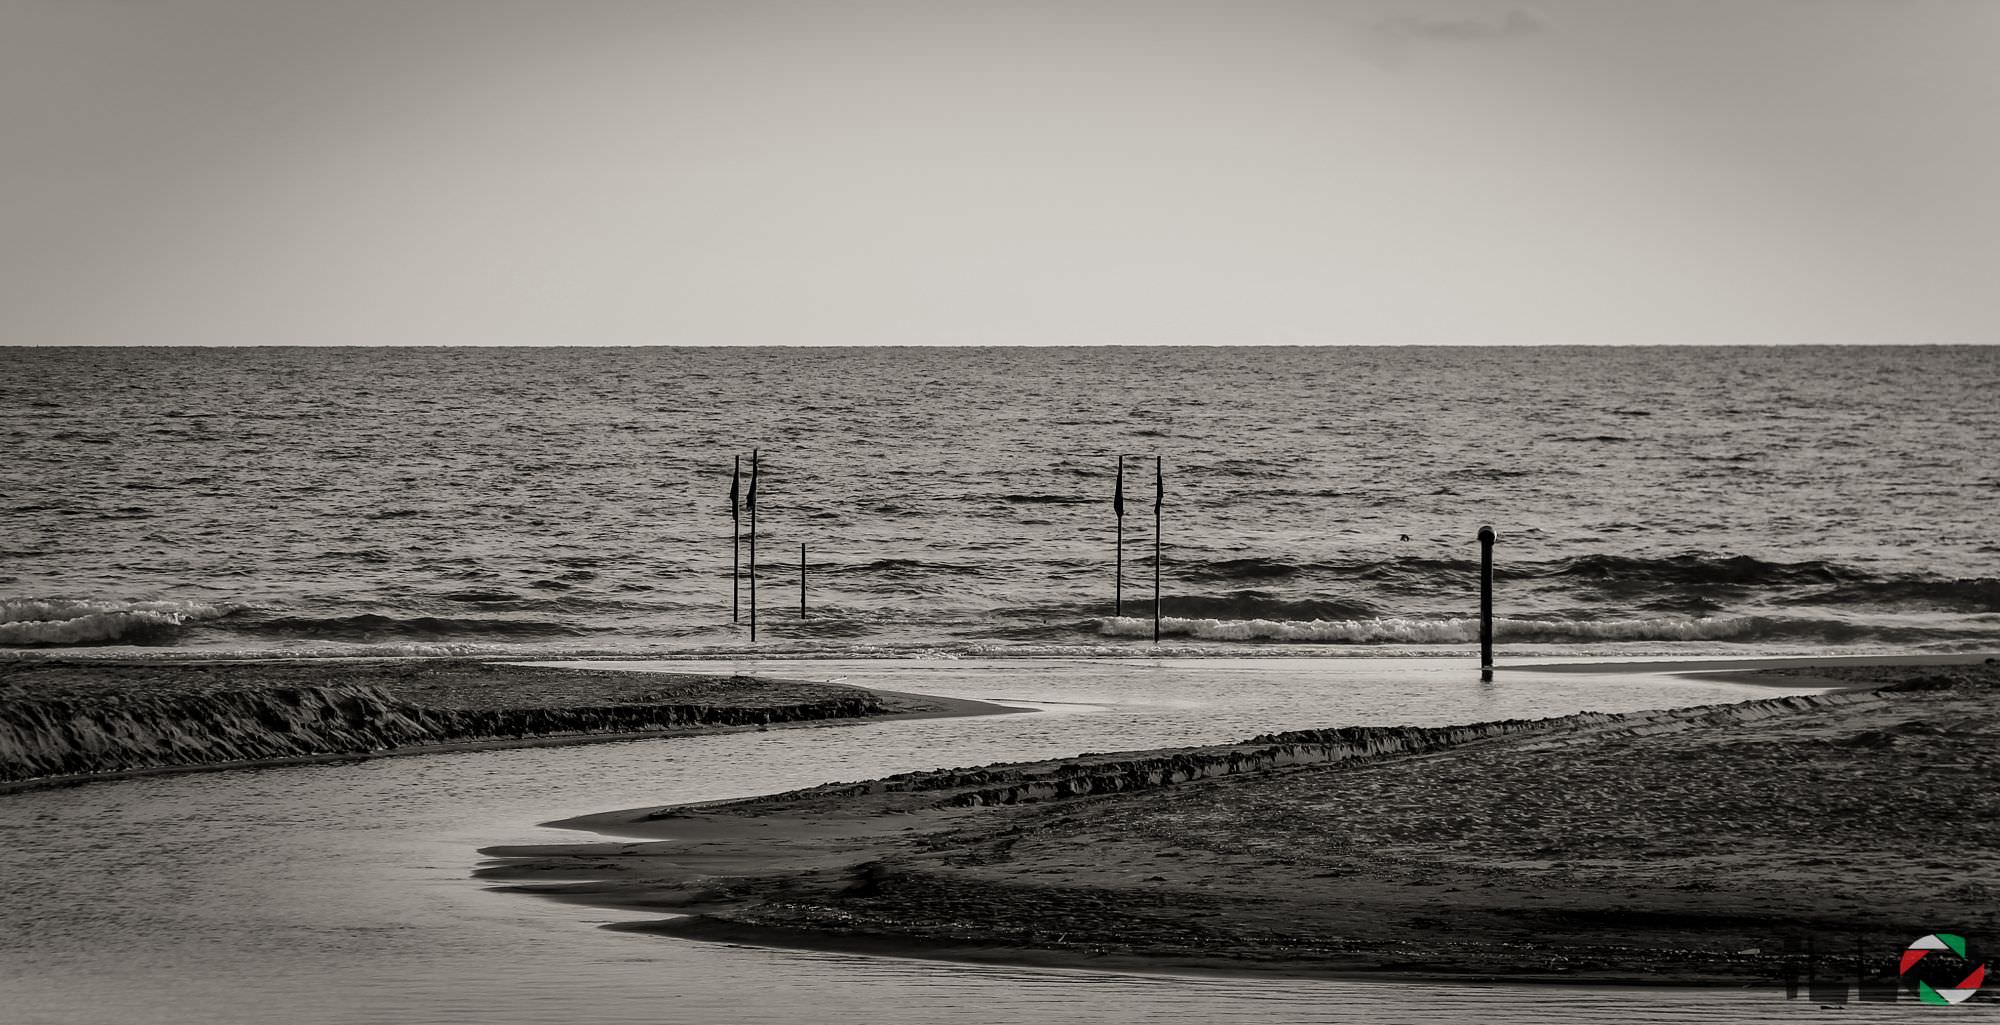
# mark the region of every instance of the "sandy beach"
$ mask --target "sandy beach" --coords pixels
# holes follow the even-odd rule
[[[688,915],[631,927],[736,942],[1075,967],[1656,984],[1774,982],[1786,938],[1861,943],[1887,960],[1912,938],[1942,929],[1979,937],[2000,929],[1993,884],[2000,862],[2000,667],[1992,664],[1764,669],[1850,689],[1697,708],[1432,729],[1376,728],[1280,734],[1222,747],[1086,756],[1054,762],[920,773],[710,805],[618,811],[561,824],[643,839],[551,847],[490,848],[486,878],[567,900]]]

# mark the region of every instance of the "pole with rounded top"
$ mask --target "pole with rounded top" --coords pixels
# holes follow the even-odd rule
[[[1494,667],[1493,650],[1493,547],[1496,539],[1494,530],[1489,526],[1483,526],[1478,530],[1477,537],[1482,549],[1480,623],[1481,651],[1481,679],[1485,682],[1491,682]]]

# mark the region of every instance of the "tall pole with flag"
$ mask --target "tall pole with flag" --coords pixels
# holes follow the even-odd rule
[[[730,498],[732,518],[732,623],[740,620],[741,569],[740,560],[740,510],[740,455],[736,455],[730,490]]]
[[[749,554],[750,639],[755,642],[757,635],[757,560],[756,555],[757,533],[756,498],[757,490],[759,457],[758,450],[753,449],[752,468],[745,503],[750,515]]]
[[[1117,526],[1114,616],[1122,618],[1122,565],[1124,505],[1123,478],[1124,455],[1118,457],[1117,473],[1114,491],[1113,503]]]
[[[1157,644],[1160,638],[1161,622],[1161,598],[1160,585],[1161,563],[1161,514],[1164,498],[1164,482],[1161,458],[1156,455],[1155,538],[1153,624],[1153,641]]]

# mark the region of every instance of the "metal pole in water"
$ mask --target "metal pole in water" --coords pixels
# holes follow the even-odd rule
[[[750,638],[754,643],[757,638],[757,570],[756,552],[757,530],[756,502],[759,456],[758,450],[753,449],[752,470],[747,495],[747,503],[751,521],[749,537],[749,587],[750,609]]]
[[[1117,476],[1114,491],[1113,505],[1117,524],[1116,561],[1114,600],[1114,617],[1122,618],[1122,563],[1124,500],[1123,491],[1123,466],[1125,457],[1121,454],[1118,458]]]
[[[801,620],[807,619],[806,586],[807,569],[806,558],[806,544],[802,542],[800,546],[800,616]]]
[[[1495,534],[1491,526],[1482,526],[1476,534],[1482,548],[1480,625],[1481,641],[1481,678],[1483,682],[1491,682],[1494,663],[1493,654],[1493,546],[1495,542]]]
[[[1160,457],[1156,456],[1155,549],[1154,571],[1153,638],[1155,644],[1159,643],[1161,628],[1161,600],[1160,591],[1161,551],[1161,512],[1164,496],[1163,471]]]
[[[730,494],[732,518],[732,623],[740,621],[741,584],[740,475],[740,454],[735,457]]]

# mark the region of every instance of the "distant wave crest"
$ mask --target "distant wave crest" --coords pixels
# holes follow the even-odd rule
[[[221,618],[235,610],[229,606],[187,601],[156,601],[120,602],[101,600],[32,599],[0,599],[0,644],[16,646],[79,645],[168,640],[177,635],[184,623]]]
[[[1666,557],[1638,557],[1604,554],[1593,554],[1546,563],[1523,571],[1520,576],[1553,576],[1603,585],[1655,585],[1760,587],[1839,583],[1867,578],[1867,574],[1852,567],[1825,560],[1790,562],[1769,561],[1750,556],[1692,552]]]
[[[444,640],[455,638],[496,639],[531,639],[582,636],[592,631],[564,622],[505,618],[416,616],[400,617],[368,613],[352,615],[316,617],[284,616],[239,624],[239,630],[292,639],[321,639],[351,641],[375,641],[387,639]]]
[[[1288,621],[1311,620],[1366,620],[1380,616],[1381,609],[1358,598],[1341,599],[1324,598],[1286,599],[1266,592],[1245,590],[1216,596],[1166,596],[1162,601],[1164,614],[1187,620],[1265,620]]]
[[[1664,556],[1593,554],[1555,560],[1503,563],[1497,567],[1497,579],[1586,606],[1605,602],[1684,613],[1719,611],[1722,603],[1747,598],[1798,606],[1824,605],[1970,612],[2000,612],[2000,577],[1955,577],[1932,574],[1883,574],[1834,560],[1773,561],[1746,555],[1686,552]],[[1376,614],[1369,602],[1383,603],[1383,594],[1437,598],[1467,595],[1477,584],[1478,563],[1466,560],[1405,557],[1392,559],[1326,563],[1297,563],[1265,558],[1235,558],[1195,563],[1177,570],[1177,579],[1195,584],[1275,580],[1346,592],[1337,600],[1361,606],[1347,611],[1331,609],[1177,608],[1169,597],[1168,611],[1189,618],[1301,620],[1306,619],[1370,619]],[[1255,598],[1260,594],[1247,591],[1228,596]]]
[[[1392,643],[1444,644],[1477,642],[1480,624],[1473,618],[1421,619],[1382,618],[1351,620],[1228,620],[1167,617],[1161,620],[1161,633],[1207,640],[1369,644]],[[1549,620],[1495,619],[1496,641],[1537,642],[1585,640],[1612,641],[1739,640],[1761,635],[1763,621],[1755,617],[1703,618],[1662,618],[1606,620]],[[1150,636],[1153,626],[1151,619],[1127,617],[1103,619],[1099,631],[1106,636]]]
[[[1850,583],[1802,596],[1803,602],[1842,605],[1912,606],[1926,608],[1941,608],[1972,613],[2000,612],[2000,579],[1988,577],[1956,578],[1926,576],[1892,578],[1881,580]]]

